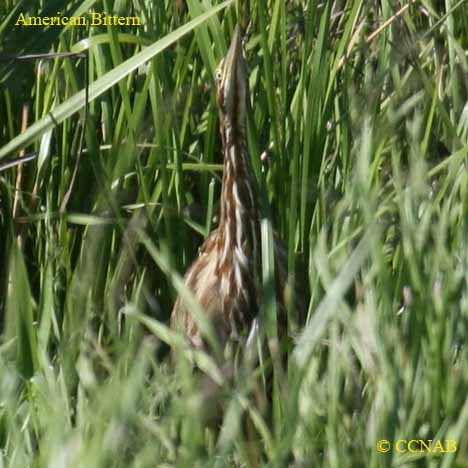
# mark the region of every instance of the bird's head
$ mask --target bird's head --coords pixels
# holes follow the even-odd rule
[[[228,119],[232,125],[236,121],[236,124],[243,123],[245,119],[247,92],[247,68],[243,52],[242,41],[242,35],[239,26],[236,26],[229,50],[226,55],[221,61],[216,71],[217,102],[221,118],[224,120]]]

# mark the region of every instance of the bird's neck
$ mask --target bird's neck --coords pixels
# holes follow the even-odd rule
[[[220,279],[220,297],[223,312],[231,325],[231,334],[236,337],[242,328],[250,326],[251,321],[258,311],[258,299],[257,288],[260,283],[259,259],[260,219],[253,174],[250,165],[243,129],[231,131],[235,127],[221,126],[221,135],[223,139],[224,157],[224,168],[221,198],[221,213],[217,236],[218,253],[216,270]],[[242,323],[241,328],[237,326]]]
[[[244,131],[227,125],[221,129],[221,135],[223,139],[224,155],[224,168],[221,198],[221,211],[219,228],[225,254],[224,258],[233,256],[232,261],[236,257],[235,253],[241,251],[246,255],[254,255],[259,232],[259,213],[254,178],[249,159]]]

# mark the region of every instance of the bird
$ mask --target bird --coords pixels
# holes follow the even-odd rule
[[[184,284],[194,295],[210,321],[220,344],[224,347],[228,341],[240,342],[257,326],[262,294],[261,283],[260,207],[256,182],[247,148],[246,127],[249,94],[248,85],[248,71],[243,49],[241,28],[236,25],[228,51],[217,68],[215,74],[216,93],[223,159],[223,173],[220,200],[219,226],[209,235],[199,251],[198,256],[188,269],[184,278]],[[196,348],[207,348],[200,329],[180,295],[176,300],[171,316],[171,327],[183,333]],[[287,255],[280,242],[275,241],[275,263],[276,281],[280,288],[287,283]],[[276,297],[284,311],[284,299],[281,293]]]

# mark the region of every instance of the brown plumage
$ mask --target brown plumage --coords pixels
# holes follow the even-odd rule
[[[229,50],[216,71],[216,92],[224,160],[224,169],[221,193],[221,209],[219,226],[210,235],[202,246],[198,257],[187,271],[184,284],[192,291],[210,319],[222,346],[230,339],[237,340],[246,336],[259,312],[261,293],[261,278],[260,215],[254,176],[251,168],[246,142],[246,117],[248,93],[247,68],[242,49],[242,38],[239,27],[236,28]],[[185,333],[196,347],[201,347],[204,342],[197,324],[180,296],[174,306],[171,319],[172,327]],[[275,265],[278,290],[286,284],[286,253],[275,242]],[[281,294],[278,298],[281,307],[282,299]]]

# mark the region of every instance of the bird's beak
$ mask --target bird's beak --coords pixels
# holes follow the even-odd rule
[[[246,66],[243,54],[242,43],[242,35],[239,25],[237,25],[234,32],[229,49],[225,57],[223,66],[225,79],[224,80],[225,100],[229,100],[235,99],[236,95],[238,100],[242,93],[245,82]]]
[[[226,75],[230,75],[237,67],[239,61],[243,59],[242,50],[242,37],[239,25],[237,25],[234,32],[229,49],[225,57],[224,64]]]

